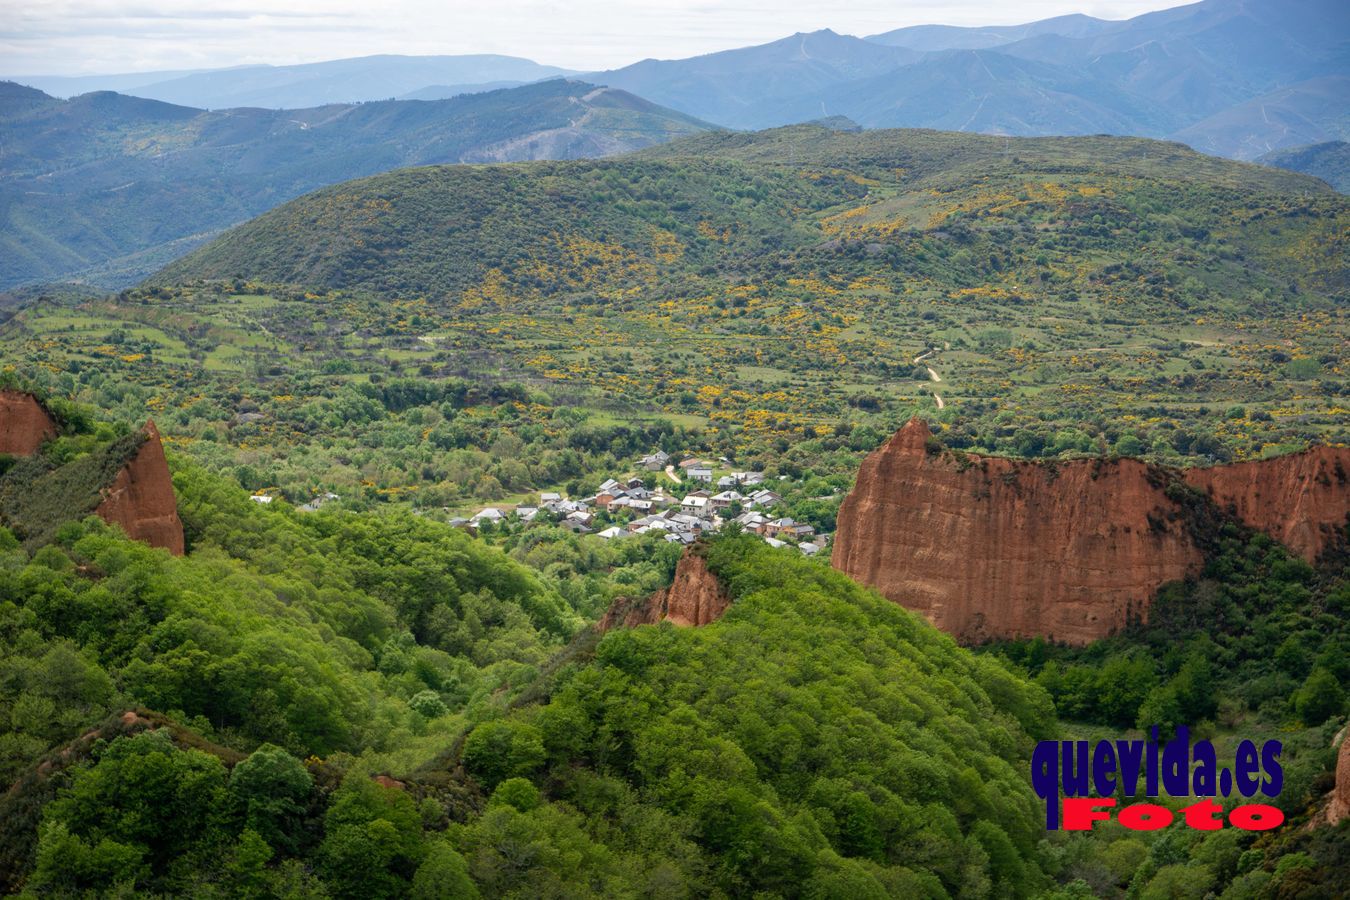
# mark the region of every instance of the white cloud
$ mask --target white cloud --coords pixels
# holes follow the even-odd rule
[[[225,66],[252,63],[286,64],[382,53],[426,54],[503,53],[582,70],[619,66],[646,57],[675,58],[772,40],[796,32],[828,27],[842,33],[863,35],[914,24],[1009,24],[1080,11],[1105,18],[1123,18],[1173,4],[1165,0],[1023,0],[995,4],[985,0],[911,0],[904,2],[873,0],[734,0],[730,5],[700,0],[475,0],[382,0],[281,0],[267,5],[254,0],[207,0],[206,4],[166,0],[141,0],[133,4],[102,0],[0,0],[0,59],[9,74],[79,74]]]

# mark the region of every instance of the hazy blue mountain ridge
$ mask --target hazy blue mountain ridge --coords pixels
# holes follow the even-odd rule
[[[0,84],[0,127],[6,138],[0,148],[0,287],[83,276],[105,286],[119,286],[141,277],[215,233],[315,188],[391,169],[422,164],[604,156],[639,148],[710,127],[696,120],[619,91],[574,81],[552,80],[533,85],[436,101],[394,101],[334,105],[302,110],[239,109],[210,112],[100,91],[63,101],[17,85]]]
[[[285,66],[256,65],[213,70],[67,78],[48,76],[11,76],[17,81],[65,98],[94,90],[110,90],[208,110],[253,106],[275,109],[309,108],[322,105],[398,98],[434,85],[461,85],[460,94],[481,85],[508,86],[574,74],[568,70],[512,56],[480,54],[451,56],[414,56],[380,55]]]

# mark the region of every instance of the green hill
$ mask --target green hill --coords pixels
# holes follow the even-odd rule
[[[34,281],[82,278],[107,287],[132,283],[222,230],[307,191],[329,184],[402,166],[432,163],[605,156],[702,130],[706,125],[625,93],[573,81],[554,81],[433,101],[387,101],[284,110],[252,108],[206,111],[107,92],[87,94],[63,101],[12,83],[0,84],[0,124],[7,138],[0,160],[0,288]]]
[[[180,559],[132,543],[93,520],[67,525],[55,542],[28,556],[1,530],[0,592],[7,618],[24,626],[0,632],[7,674],[0,695],[16,715],[2,732],[5,781],[19,783],[1,802],[5,885],[41,891],[106,890],[115,884],[167,893],[238,892],[242,883],[284,893],[287,878],[341,896],[397,896],[454,861],[487,897],[577,891],[587,896],[732,893],[941,895],[975,879],[1008,896],[1048,883],[1038,808],[1023,775],[1032,739],[1054,728],[1049,698],[990,658],[978,658],[912,615],[822,566],[747,538],[714,544],[709,564],[733,590],[736,604],[722,622],[697,631],[661,627],[612,634],[554,674],[547,700],[508,704],[576,623],[545,581],[460,532],[417,519],[336,512],[306,516],[248,503],[241,491],[188,468],[177,479],[193,549]],[[398,779],[379,788],[376,771]]]
[[[1346,206],[1313,179],[1203,156],[1178,145],[1128,138],[1008,139],[924,131],[836,132],[819,126],[799,126],[755,134],[698,136],[624,160],[491,168],[430,168],[402,171],[321,190],[252,221],[161,271],[152,283],[235,277],[327,287],[395,291],[452,303],[470,302],[485,290],[499,294],[494,303],[567,293],[645,291],[671,277],[697,275],[707,284],[709,272],[768,267],[766,258],[832,248],[841,255],[849,238],[886,250],[960,223],[991,243],[1072,250],[1068,240],[1105,213],[1114,221],[1095,245],[1108,252],[1146,251],[1149,224],[1206,233],[1229,224],[1229,216],[1249,200],[1307,206],[1317,218],[1342,215]],[[1031,241],[1011,227],[1030,214],[1049,219],[1050,233]],[[1258,248],[1266,236],[1237,224],[1230,239]],[[924,267],[906,259],[899,264],[917,276]],[[1265,257],[1252,263],[1277,270],[1280,261]]]
[[[802,494],[792,512],[830,529],[833,491],[846,486],[859,456],[918,412],[938,424],[953,448],[1041,457],[1116,451],[1178,465],[1253,458],[1323,440],[1346,441],[1342,339],[1350,272],[1344,264],[1350,202],[1318,180],[1283,170],[1204,157],[1178,145],[1127,138],[1013,139],[917,131],[844,133],[812,125],[760,133],[702,135],[616,160],[415,168],[331,187],[281,207],[192,254],[137,290],[85,304],[31,298],[0,330],[2,351],[45,387],[136,419],[149,406],[204,464],[234,472],[249,488],[278,487],[301,503],[316,491],[460,511],[593,477],[597,484],[654,447],[676,443],[746,464],[839,479]]]

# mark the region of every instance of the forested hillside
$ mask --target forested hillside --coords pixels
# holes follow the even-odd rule
[[[1060,733],[1051,696],[1064,714],[1101,722],[1132,715],[1120,690],[1147,691],[1139,657],[1099,669],[1091,654],[1059,669],[1058,650],[1034,646],[1002,651],[1042,668],[1039,687],[993,656],[965,651],[918,618],[789,548],[776,550],[751,537],[722,537],[701,550],[734,602],[722,620],[698,629],[651,626],[580,638],[555,658],[580,621],[550,584],[476,539],[406,516],[329,512],[306,517],[249,503],[238,489],[187,466],[176,478],[192,545],[182,560],[134,544],[94,520],[73,524],[31,557],[10,541],[0,571],[5,704],[15,712],[0,741],[11,789],[0,803],[6,884],[49,894],[123,887],[196,896],[698,896],[768,892],[781,896],[1078,896],[1214,888],[1238,896],[1276,896],[1281,887],[1324,897],[1346,867],[1334,831],[1288,828],[1271,841],[1241,832],[1047,834],[1024,772],[1033,741]],[[1290,783],[1281,805],[1298,818],[1327,782],[1324,727],[1286,741]],[[650,551],[630,545],[626,556],[575,555],[578,565],[623,580],[623,590],[646,591],[670,575]],[[1175,704],[1213,703],[1205,663],[1215,651],[1197,647],[1167,686]],[[1267,550],[1270,578],[1287,585],[1305,577]],[[1118,691],[1068,690],[1095,677]],[[1240,688],[1222,701],[1240,710],[1248,692]],[[1233,639],[1267,626],[1232,624]],[[1129,636],[1101,650],[1132,652]]]
[[[0,288],[31,282],[79,279],[107,288],[131,284],[225,228],[321,186],[406,165],[612,155],[704,129],[705,124],[622,92],[573,81],[557,80],[529,86],[428,101],[336,103],[309,109],[226,109],[212,112],[103,91],[60,101],[30,88],[0,81],[0,127],[6,133],[0,163]]]
[[[1343,141],[1332,141],[1324,143],[1286,149],[1262,156],[1258,161],[1262,163],[1308,174],[1321,178],[1343,193],[1350,192],[1350,143]]]
[[[322,189],[237,228],[136,288],[99,298],[26,294],[0,326],[1,383],[33,391],[64,411],[48,459],[94,459],[150,413],[165,437],[187,543],[181,559],[131,542],[96,518],[59,522],[27,547],[0,529],[0,732],[0,764],[13,787],[0,802],[0,873],[34,893],[137,891],[191,896],[1134,897],[1329,897],[1346,881],[1349,824],[1322,823],[1345,712],[1345,561],[1338,543],[1313,566],[1218,515],[1209,524],[1200,577],[1163,587],[1150,620],[1078,649],[1029,641],[967,648],[815,558],[728,527],[694,546],[732,603],[717,622],[592,631],[613,601],[638,601],[669,585],[684,546],[654,533],[603,538],[512,513],[456,528],[482,506],[536,508],[543,492],[593,496],[607,478],[688,491],[677,462],[699,456],[723,471],[755,470],[780,497],[774,511],[828,535],[862,456],[917,412],[947,449],[1056,460],[1129,455],[1180,466],[1259,458],[1346,439],[1349,201],[1314,177],[1201,156],[1179,145],[1125,138],[1027,139],[801,126],[756,134],[707,134],[614,160],[414,168]],[[1048,832],[1027,772],[1035,740],[1135,736],[1150,722],[1191,724],[1230,760],[1238,739],[1277,737],[1286,747],[1281,829]],[[596,500],[595,527],[629,521]],[[662,448],[671,470],[642,458]]]
[[[1286,172],[1203,157],[1174,144],[1107,138],[1016,140],[923,132],[844,133],[807,125],[757,134],[700,136],[619,161],[409,170],[318,192],[242,227],[158,275],[150,288],[78,315],[34,309],[7,331],[41,359],[70,354],[116,367],[139,384],[164,384],[187,358],[237,370],[265,346],[277,350],[276,390],[246,392],[275,425],[258,437],[273,446],[291,443],[280,424],[311,419],[302,397],[348,391],[304,375],[311,367],[392,374],[519,380],[539,407],[510,413],[556,430],[554,404],[623,414],[626,426],[661,417],[678,426],[703,426],[704,445],[751,465],[828,474],[853,470],[832,455],[870,449],[917,411],[949,424],[942,439],[955,448],[1047,456],[1115,450],[1172,462],[1218,462],[1298,448],[1318,436],[1344,441],[1344,331],[1346,200],[1319,182]],[[146,355],[125,367],[99,354],[109,330],[132,318],[145,341],[120,346]],[[227,406],[180,413],[191,435],[223,437]],[[508,493],[549,484],[548,477],[489,470]],[[387,473],[382,488],[426,482]],[[435,442],[439,417],[418,417]],[[485,423],[476,415],[456,420],[471,432]],[[296,484],[278,459],[273,480]],[[533,468],[539,454],[521,451],[516,457]],[[276,290],[276,280],[311,286]]]
[[[793,889],[798,880],[941,892],[969,877],[1031,885],[1040,879],[1034,806],[1019,772],[1031,739],[1053,728],[1048,697],[988,660],[976,658],[909,614],[820,567],[745,540],[714,545],[710,562],[735,593],[736,611],[712,629],[612,634],[561,671],[548,662],[596,611],[564,599],[554,577],[535,573],[457,530],[406,514],[298,513],[251,504],[241,489],[182,463],[175,480],[190,550],[182,559],[134,543],[94,519],[69,523],[45,546],[25,553],[6,531],[0,589],[4,705],[15,712],[1,739],[5,780],[19,784],[3,801],[5,867],[11,888],[30,874],[33,890],[107,889],[118,883],[172,893],[255,888],[282,893],[292,881],[343,896],[394,896],[428,880],[471,877],[490,895],[590,883],[593,892]],[[642,541],[621,553],[588,551],[573,564],[593,572],[588,603],[605,603],[620,590],[650,592],[669,576],[670,555]],[[37,760],[125,709],[148,710],[103,726],[114,739],[32,775]],[[902,842],[925,847],[924,862],[899,867],[886,859]],[[533,844],[525,866],[502,860],[505,843]],[[912,711],[879,730],[876,715],[899,706]],[[132,737],[160,714],[176,725]],[[370,780],[380,772],[410,782],[390,789]],[[892,685],[860,707],[857,692]]]

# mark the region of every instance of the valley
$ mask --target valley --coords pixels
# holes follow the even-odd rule
[[[0,891],[26,896],[872,898],[1338,898],[1350,880],[1350,581],[1350,199],[1337,191],[1344,145],[1322,144],[1255,165],[1107,130],[1162,135],[1221,116],[1201,137],[1252,147],[1244,106],[1284,84],[1309,136],[1330,129],[1307,85],[1336,67],[1334,27],[1309,32],[1265,2],[1210,1],[1116,23],[1075,15],[1022,26],[903,28],[864,39],[818,32],[759,47],[435,99],[207,111],[106,92],[63,99],[0,84],[0,285],[28,285],[0,298]],[[1215,794],[1223,812],[1258,801],[1271,828],[1135,827],[1104,819],[1087,831],[1050,830],[1035,761],[1042,741],[1145,741],[1156,725],[1164,739],[1184,725],[1231,782],[1249,742],[1281,749],[1267,795]],[[124,86],[176,97],[313,98],[334,82],[373,91],[455,69],[457,56],[196,72]],[[1179,812],[1204,791],[1132,797],[1064,754],[1063,794]],[[804,102],[872,124],[916,123],[964,129],[861,128],[839,116],[802,124]],[[483,56],[509,82],[552,71],[520,58]]]
[[[320,193],[274,212],[166,270],[147,286],[93,302],[37,301],[0,328],[6,358],[24,359],[40,381],[116,412],[150,411],[183,451],[219,466],[246,467],[248,488],[278,487],[299,504],[317,490],[463,511],[592,476],[598,484],[676,433],[677,450],[726,456],[751,469],[822,475],[842,489],[864,453],[917,413],[934,422],[949,447],[1036,457],[1115,452],[1176,464],[1252,459],[1346,437],[1342,250],[1347,203],[1310,179],[1210,160],[1169,145],[1087,139],[1017,143],[917,132],[842,133],[804,125],[753,137],[700,138],[631,162],[416,169]],[[560,468],[539,454],[562,439],[589,461]],[[327,221],[342,222],[343,239],[312,240]],[[619,442],[589,457],[588,432]],[[746,173],[755,190],[725,206]]]

